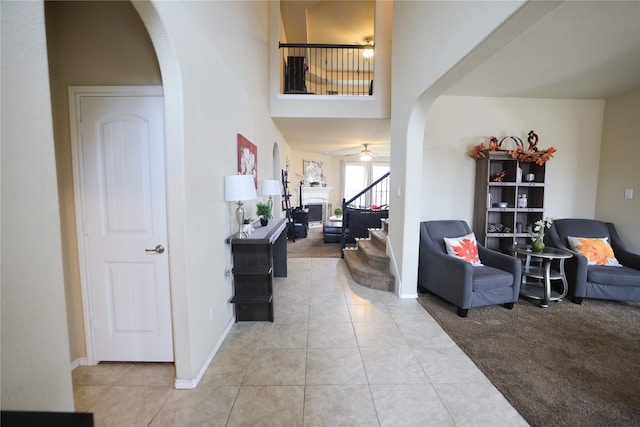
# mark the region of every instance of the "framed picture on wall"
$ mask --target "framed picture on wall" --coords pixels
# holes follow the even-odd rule
[[[258,188],[257,177],[257,147],[247,139],[240,134],[237,134],[237,161],[238,173],[244,175],[251,175],[253,176],[256,189]]]
[[[316,186],[324,184],[323,163],[319,161],[303,160],[304,176],[306,185]]]

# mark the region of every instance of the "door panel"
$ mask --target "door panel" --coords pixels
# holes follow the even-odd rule
[[[161,97],[86,96],[80,99],[80,127],[86,219],[86,257],[93,318],[96,361],[173,361],[173,353],[168,266],[168,252],[152,250],[158,245],[167,246],[163,118],[163,102]]]
[[[107,207],[106,224],[107,232],[133,232],[148,233],[152,232],[150,174],[149,155],[150,151],[148,123],[137,118],[127,118],[102,124],[103,135],[97,142],[104,144],[100,148],[103,153],[101,166],[104,170],[105,182],[104,194]]]

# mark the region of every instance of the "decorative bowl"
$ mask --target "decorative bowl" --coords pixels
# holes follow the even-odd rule
[[[508,206],[508,202],[498,202],[497,205],[498,208],[507,208]]]

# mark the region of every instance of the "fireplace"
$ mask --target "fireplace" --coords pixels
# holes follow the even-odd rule
[[[323,222],[324,212],[324,204],[309,204],[304,206],[308,211],[308,223],[317,222]]]
[[[309,207],[309,225],[321,225],[329,216],[327,210],[329,198],[329,194],[333,187],[307,187],[303,186],[299,187],[301,191],[301,204],[305,207]]]

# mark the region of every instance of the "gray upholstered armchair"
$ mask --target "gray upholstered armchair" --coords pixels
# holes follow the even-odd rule
[[[487,249],[478,243],[478,252],[482,266],[474,266],[467,262],[447,254],[444,238],[465,236],[471,232],[466,222],[457,220],[422,221],[420,229],[418,284],[419,290],[432,292],[455,305],[459,316],[466,317],[470,308],[502,303],[509,310],[518,299],[521,280],[521,261],[514,257]]]
[[[556,219],[552,225],[549,231],[545,236],[545,244],[573,253],[573,258],[565,260],[565,270],[569,287],[569,294],[573,302],[580,304],[584,298],[630,301],[640,301],[640,255],[629,251],[619,237],[613,224],[589,219]],[[616,258],[622,266],[589,265],[587,258],[576,251],[572,250],[568,242],[568,236],[587,238],[600,238],[607,237]]]

